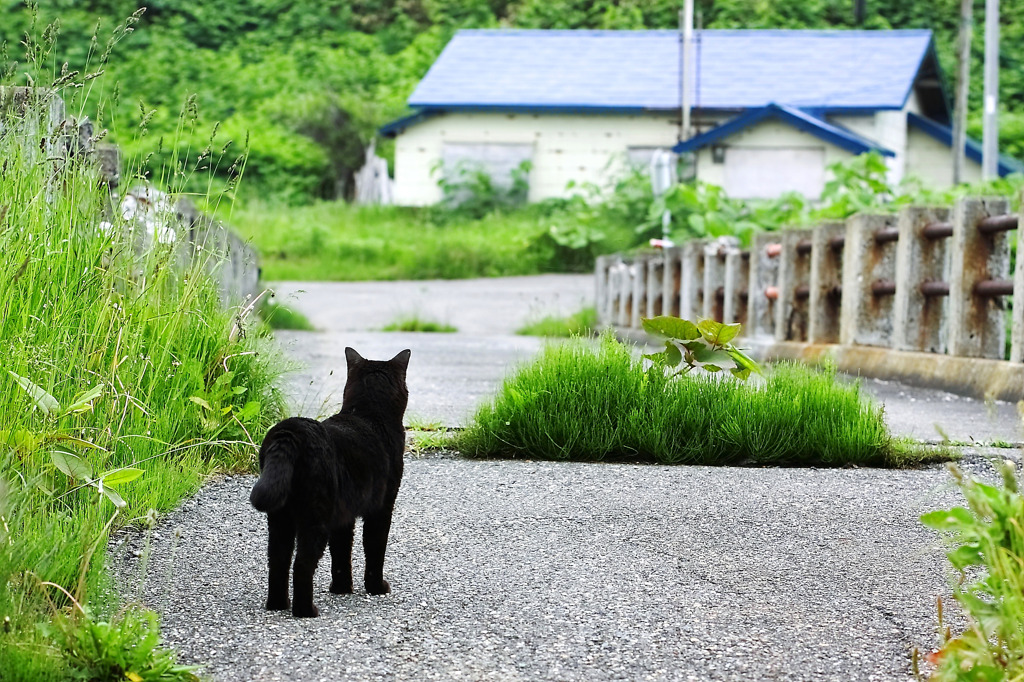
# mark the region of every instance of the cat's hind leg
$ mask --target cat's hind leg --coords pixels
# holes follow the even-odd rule
[[[351,563],[351,553],[354,536],[354,521],[339,527],[332,532],[329,543],[331,558],[332,581],[329,589],[331,593],[340,594],[353,592],[353,585]]]
[[[266,610],[283,610],[290,608],[289,595],[289,574],[295,542],[295,532],[294,521],[288,512],[279,511],[268,513],[268,596],[265,606]]]
[[[368,594],[375,595],[386,594],[390,592],[390,585],[383,577],[383,567],[387,543],[392,517],[392,509],[389,507],[384,510],[365,516],[363,526],[363,543],[366,561],[364,584]]]
[[[307,528],[300,528],[297,533],[297,543],[295,559],[293,570],[293,599],[292,612],[295,617],[316,617],[320,614],[313,602],[313,578],[315,571],[327,545],[329,535],[326,528],[318,526]]]

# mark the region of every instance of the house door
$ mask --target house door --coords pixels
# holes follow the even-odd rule
[[[727,195],[733,198],[775,198],[786,192],[795,191],[812,200],[818,199],[824,187],[825,175],[824,148],[775,148],[727,147],[725,151],[724,188]]]

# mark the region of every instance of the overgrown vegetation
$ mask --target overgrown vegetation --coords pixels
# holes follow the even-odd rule
[[[469,456],[592,461],[612,460],[649,461],[677,464],[745,465],[908,466],[925,455],[893,440],[883,420],[882,409],[861,395],[859,385],[837,382],[833,371],[784,364],[772,368],[763,381],[745,383],[716,375],[697,372],[674,377],[661,366],[634,357],[629,348],[606,336],[598,346],[578,340],[547,347],[539,358],[505,380],[494,401],[481,407],[469,427],[456,438],[456,449]]]
[[[272,329],[308,331],[315,331],[315,326],[300,312],[282,304],[274,302],[268,302],[259,307],[258,311],[261,319]]]
[[[968,505],[926,514],[921,519],[927,526],[949,534],[953,547],[946,555],[960,578],[954,585],[954,596],[967,619],[967,627],[956,636],[944,622],[943,603],[939,601],[940,649],[928,657],[936,667],[932,679],[941,681],[968,680],[1016,680],[1024,677],[1024,505],[1016,463],[1008,460],[994,463],[1002,478],[1001,485],[991,485],[967,476],[956,467],[949,467]]]
[[[520,335],[550,337],[560,337],[587,336],[593,334],[598,324],[596,309],[592,307],[586,307],[578,312],[566,317],[548,316],[527,324],[515,332]]]
[[[21,60],[19,46],[26,32],[59,18],[64,39],[51,62],[84,72],[92,34],[99,21],[106,30],[144,5],[131,45],[116,45],[106,69],[112,77],[97,90],[111,95],[118,80],[122,96],[101,108],[97,98],[85,108],[121,144],[159,168],[176,148],[204,149],[202,134],[176,136],[175,110],[194,93],[206,126],[220,120],[223,134],[241,144],[248,134],[251,150],[245,192],[252,196],[272,196],[290,203],[304,203],[316,198],[337,198],[351,194],[353,171],[362,165],[364,149],[379,126],[405,113],[408,96],[458,28],[489,27],[581,29],[677,28],[678,0],[638,0],[628,3],[596,3],[577,0],[498,0],[490,2],[458,0],[377,0],[309,2],[287,4],[229,0],[213,4],[199,0],[182,0],[172,3],[139,3],[135,0],[41,1],[37,20],[25,9],[24,0],[0,0],[0,41],[7,42],[7,60]],[[850,0],[697,0],[697,13],[705,28],[857,28]],[[873,0],[867,3],[863,29],[926,28],[934,30],[940,62],[952,88],[956,73],[957,0]],[[1024,159],[1024,23],[1011,20],[1024,14],[1024,0],[1002,0],[1001,137],[1003,150]],[[980,136],[982,80],[981,5],[976,3],[972,62],[970,135]],[[227,182],[231,153],[221,162],[215,150],[211,165],[222,182]],[[134,133],[141,119],[148,118],[149,135],[137,138]],[[393,142],[379,145],[384,157],[393,155]]]
[[[249,330],[245,312],[224,310],[203,263],[182,272],[174,244],[151,238],[152,248],[138,253],[133,230],[143,229],[109,206],[108,192],[90,158],[80,155],[67,157],[43,115],[51,95],[64,95],[70,112],[82,108],[81,99],[96,82],[93,72],[57,74],[58,87],[39,89],[25,112],[13,107],[0,110],[0,343],[4,351],[0,383],[0,578],[0,676],[5,680],[125,679],[164,680],[194,679],[194,675],[157,646],[158,634],[153,616],[118,606],[116,593],[97,589],[104,581],[105,544],[112,529],[154,518],[196,489],[213,469],[252,468],[256,444],[268,426],[281,417],[282,399],[274,385],[279,373],[268,341]],[[25,38],[36,61],[26,65],[46,84],[56,27],[49,27],[41,44]],[[197,179],[188,172],[200,163],[179,157],[163,177],[172,189]],[[137,182],[136,168],[129,162],[122,181]],[[180,125],[184,131],[194,123],[187,105]]]

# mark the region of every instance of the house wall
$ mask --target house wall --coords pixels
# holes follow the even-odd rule
[[[778,175],[764,176],[760,183],[753,182],[744,187],[728,187],[729,166],[743,154],[730,154],[730,149],[747,150],[761,149],[768,150],[795,150],[796,154],[787,157],[793,162],[807,164],[814,163],[818,167],[789,168],[793,177],[805,179],[816,173],[826,182],[829,178],[827,173],[819,164],[827,165],[850,158],[852,154],[817,137],[777,120],[769,119],[724,139],[721,146],[725,147],[725,163],[714,163],[711,147],[706,147],[697,152],[697,176],[700,180],[731,189],[730,195],[739,198],[765,197],[777,194],[780,184]],[[816,155],[805,153],[813,150],[821,151],[817,162],[812,162]]]
[[[431,118],[404,131],[396,139],[395,162],[395,200],[400,205],[426,205],[435,203],[442,198],[437,175],[431,171],[441,159],[444,143],[481,144],[530,144],[533,148],[529,201],[565,196],[573,192],[566,187],[569,182],[603,185],[623,171],[627,150],[631,147],[672,147],[677,141],[677,125],[669,114],[640,116],[478,113],[452,113]]]
[[[909,128],[907,136],[907,164],[906,175],[920,180],[925,188],[944,189],[951,187],[953,183],[952,172],[952,152],[950,147],[943,144],[929,135],[915,128]],[[981,165],[965,157],[962,181],[967,182],[981,181]]]

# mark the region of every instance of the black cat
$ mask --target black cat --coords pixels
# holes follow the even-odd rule
[[[295,550],[292,612],[295,617],[314,617],[320,615],[312,600],[313,573],[328,544],[331,552],[332,594],[353,592],[351,557],[355,518],[363,517],[363,541],[366,563],[364,584],[368,594],[388,594],[390,585],[383,578],[383,564],[394,505],[402,476],[405,439],[403,417],[408,398],[406,375],[411,350],[404,350],[388,361],[367,361],[351,348],[345,348],[348,371],[341,412],[321,422],[305,418],[289,418],[272,427],[263,441],[259,455],[261,474],[250,495],[251,505],[268,514],[269,587],[266,610],[288,609],[288,573]]]

